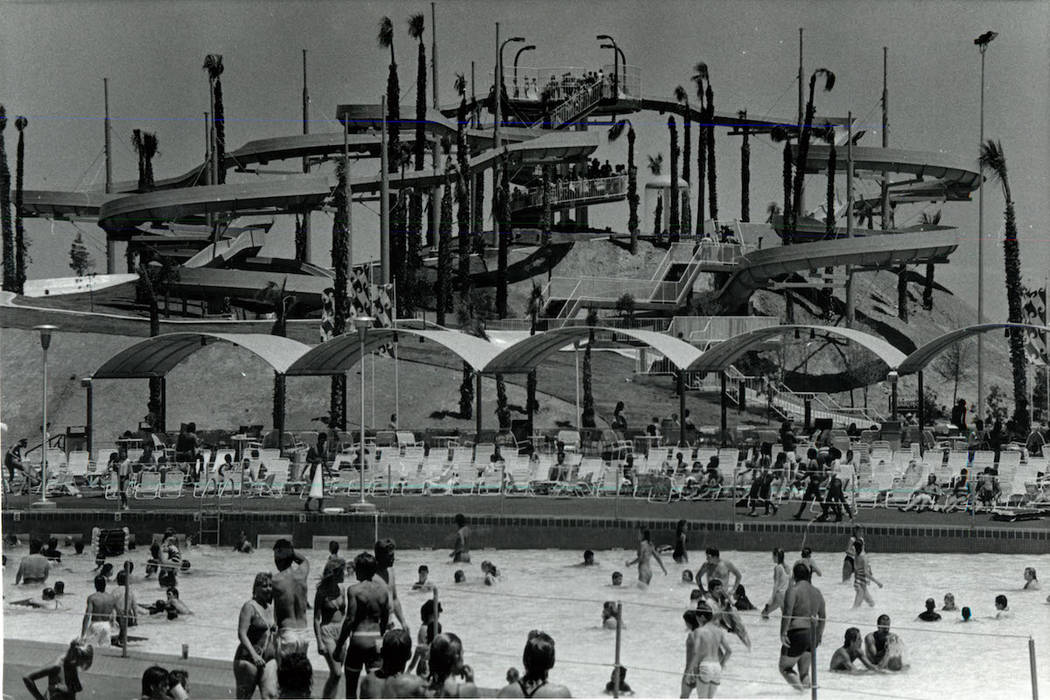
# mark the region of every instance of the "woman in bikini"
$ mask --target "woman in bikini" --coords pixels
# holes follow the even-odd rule
[[[651,542],[650,533],[649,529],[644,529],[639,532],[639,541],[636,558],[630,561],[626,562],[626,566],[638,565],[638,573],[639,583],[646,586],[650,583],[652,576],[651,560],[655,559],[666,576],[667,571],[656,549]]]
[[[426,697],[449,698],[478,697],[478,692],[471,667],[464,664],[462,642],[457,635],[450,633],[436,635],[430,646],[429,659],[430,672],[426,693]]]
[[[234,670],[237,698],[251,698],[258,689],[263,698],[277,697],[276,662],[273,643],[276,631],[271,604],[273,596],[272,587],[272,574],[264,572],[256,574],[253,586],[252,599],[243,604],[240,612],[238,627],[239,644],[234,657]]]
[[[550,683],[548,679],[549,672],[555,666],[555,641],[544,632],[534,631],[530,633],[523,652],[523,665],[525,670],[523,676],[515,683],[510,684],[500,691],[497,697],[518,698],[571,698],[570,690],[564,686]]]
[[[334,698],[342,675],[342,664],[336,658],[336,642],[342,627],[346,606],[346,602],[339,584],[344,581],[345,563],[343,559],[338,557],[326,561],[321,580],[318,584],[314,601],[314,629],[318,650],[327,663],[329,670],[329,678],[325,681],[322,698]]]
[[[783,606],[784,598],[791,579],[791,576],[784,562],[784,551],[779,548],[774,548],[772,555],[774,563],[773,580],[773,588],[770,600],[766,603],[761,612],[762,619],[768,619],[770,614]]]
[[[371,553],[363,552],[354,559],[354,570],[358,582],[346,589],[346,601],[345,614],[336,644],[336,649],[343,650],[347,697],[356,699],[360,676],[381,663],[379,651],[383,634],[389,625],[391,610],[391,598],[389,590],[382,581],[372,581],[378,567],[376,559]]]
[[[73,700],[83,688],[79,680],[79,671],[89,669],[93,661],[93,646],[85,643],[75,638],[70,644],[65,653],[54,662],[23,677],[24,685],[33,698],[40,700]],[[40,693],[35,682],[42,678],[47,678],[48,686],[46,695]]]

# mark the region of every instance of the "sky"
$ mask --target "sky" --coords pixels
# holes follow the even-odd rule
[[[611,60],[593,36],[610,33],[641,74],[643,94],[670,97],[678,84],[688,87],[697,60],[709,65],[717,110],[795,117],[799,26],[805,29],[805,71],[827,67],[838,75],[834,91],[816,96],[817,116],[853,114],[868,132],[861,145],[879,145],[882,46],[889,47],[889,130],[891,147],[952,153],[976,161],[979,136],[979,53],[971,40],[990,28],[1000,34],[987,51],[985,135],[1003,142],[1016,206],[1023,272],[1029,285],[1041,286],[1050,263],[1048,176],[1050,166],[1050,3],[1040,2],[636,2],[440,2],[436,5],[441,104],[454,102],[454,73],[469,74],[475,60],[478,95],[488,94],[494,61],[495,23],[500,21],[504,37],[519,34],[538,47],[523,56],[522,66],[578,66],[587,71]],[[378,102],[384,91],[389,54],[375,43],[378,21],[388,13],[394,21],[404,114],[414,103],[416,47],[407,33],[407,17],[425,11],[428,60],[431,30],[429,2],[240,2],[216,1],[6,3],[0,30],[0,98],[11,116],[27,114],[26,189],[83,189],[103,183],[102,77],[109,77],[116,181],[136,178],[136,159],[129,143],[133,127],[156,131],[161,148],[153,166],[158,178],[184,173],[204,158],[202,113],[208,109],[208,82],[201,66],[206,53],[222,53],[228,148],[254,139],[299,133],[301,127],[302,49],[308,49],[312,131],[339,131],[334,111],[339,103]],[[904,207],[898,214],[898,224],[914,223],[923,211],[943,210],[942,223],[959,227],[961,244],[950,265],[938,268],[939,279],[976,306],[977,206],[974,202]],[[1003,197],[996,182],[985,188],[985,280],[987,316],[1006,315],[1001,246]],[[29,221],[27,226],[32,243],[30,277],[69,275],[68,250],[77,228],[63,222]],[[767,202],[780,200],[780,148],[761,138],[752,140],[751,218],[763,218]],[[718,132],[719,195],[722,218],[739,214],[739,139]],[[639,160],[667,150],[666,114],[634,114]],[[379,211],[370,204],[355,206],[354,259],[375,256]],[[625,230],[626,203],[592,209],[591,222]],[[293,249],[291,222],[281,218],[265,253],[290,256]],[[327,265],[331,218],[316,213],[314,261]],[[93,223],[79,223],[100,271],[104,271],[104,235]],[[623,163],[626,143],[603,145],[596,157]],[[811,178],[811,206],[823,197],[823,178]],[[10,167],[14,169],[15,129],[6,131]],[[378,162],[359,163],[357,173],[376,172]],[[861,195],[876,191],[872,184],[858,183]],[[276,163],[268,168],[292,170],[296,165]]]

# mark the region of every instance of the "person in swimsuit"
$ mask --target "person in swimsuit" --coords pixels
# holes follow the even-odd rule
[[[860,526],[854,526],[850,539],[845,552],[842,571],[842,582],[847,583],[853,576],[855,569],[855,544],[857,541],[864,542],[864,529]]]
[[[418,631],[415,653],[408,667],[409,671],[414,670],[421,677],[426,678],[429,674],[427,664],[430,646],[433,640],[443,630],[437,619],[444,608],[439,602],[436,616],[434,606],[434,600],[430,599],[421,604],[420,613],[422,623]]]
[[[360,698],[398,698],[425,697],[425,682],[419,676],[406,672],[406,665],[412,653],[411,637],[405,629],[393,629],[387,631],[383,636],[381,653],[382,661],[380,668],[373,670],[361,681]]]
[[[687,660],[687,669],[683,679],[682,697],[688,697],[687,678],[693,682],[698,697],[713,698],[721,681],[724,666],[732,653],[724,631],[718,624],[711,624],[713,617],[713,611],[705,605],[697,609],[695,613],[699,627],[691,632],[688,642],[692,643],[692,658]]]
[[[617,628],[618,615],[615,602],[606,600],[603,604],[602,617],[602,627],[606,629],[613,630]],[[621,629],[627,627],[620,621]]]
[[[953,593],[946,593],[944,597],[943,604],[941,610],[944,611],[954,611],[958,610]]]
[[[820,591],[810,583],[811,573],[809,568],[799,562],[793,569],[794,585],[789,587],[785,595],[780,630],[782,645],[779,663],[780,674],[797,690],[802,691],[808,683],[812,654],[821,641],[826,619],[825,601]],[[813,638],[813,618],[815,618],[815,638]]]
[[[804,547],[801,551],[801,557],[799,561],[808,567],[815,576],[822,576],[822,572],[815,562],[812,558],[812,550],[808,547]]]
[[[928,622],[935,622],[941,620],[941,615],[936,612],[936,604],[934,598],[928,598],[925,602],[925,610],[917,616],[917,620]]]
[[[697,610],[703,604],[711,608],[715,622],[719,624],[723,629],[736,635],[745,646],[750,650],[752,645],[748,632],[741,616],[734,610],[731,598],[719,579],[710,579],[709,583],[707,600],[697,604]]]
[[[843,646],[836,650],[831,658],[829,670],[835,672],[858,673],[864,670],[873,671],[878,669],[868,661],[863,652],[861,642],[860,630],[855,627],[849,627],[845,633]],[[856,669],[853,664],[857,659],[861,662],[863,669]]]
[[[23,682],[30,695],[37,700],[74,700],[77,694],[83,690],[79,677],[79,671],[88,669],[92,666],[94,649],[91,644],[87,644],[78,639],[73,639],[65,653],[54,662],[24,676]],[[40,678],[47,678],[48,687],[46,695],[40,693],[36,683]]]
[[[464,664],[462,642],[457,635],[450,633],[437,635],[432,643],[428,659],[430,670],[426,692],[427,697],[453,698],[458,697],[478,697],[478,692],[471,667]]]
[[[86,602],[86,609],[84,614],[81,635],[82,639],[97,646],[109,646],[111,639],[112,624],[116,619],[116,604],[112,596],[105,592],[107,582],[105,578],[101,575],[94,578],[95,593],[89,595]]]
[[[755,607],[748,598],[745,587],[742,585],[738,585],[735,590],[734,595],[734,607],[739,611],[747,611],[754,610]]]
[[[881,589],[884,585],[872,575],[870,566],[864,553],[864,545],[863,540],[856,540],[854,544],[855,553],[854,566],[854,587],[856,592],[853,609],[859,608],[862,602],[866,602],[873,608],[874,602],[868,588],[869,582],[875,582]]]
[[[516,683],[508,685],[500,691],[497,697],[520,698],[571,698],[570,690],[564,686],[550,683],[548,679],[549,673],[555,664],[555,642],[547,633],[534,631],[529,634],[523,653],[524,674]]]
[[[672,556],[673,561],[677,563],[688,563],[688,555],[686,547],[687,538],[688,524],[686,520],[679,520],[676,527],[675,541]]]
[[[1022,590],[1040,590],[1040,585],[1037,577],[1035,567],[1025,567],[1023,574],[1025,582]]]
[[[317,587],[314,600],[314,612],[313,625],[318,651],[325,660],[329,668],[329,677],[325,683],[322,698],[334,698],[342,675],[342,663],[336,659],[336,641],[341,630],[346,605],[340,585],[343,581],[346,565],[344,560],[337,557],[327,561],[323,571],[322,578]]]
[[[783,606],[784,600],[784,596],[790,583],[790,575],[784,563],[784,551],[779,548],[774,548],[772,555],[774,563],[773,580],[773,588],[770,599],[764,606],[761,612],[762,619],[768,619],[769,614]]]
[[[391,610],[391,596],[388,588],[383,582],[373,580],[377,571],[377,561],[371,553],[363,552],[354,559],[354,570],[358,582],[346,589],[345,617],[335,646],[342,652],[346,682],[346,695],[350,698],[356,698],[361,674],[379,665],[380,659],[379,649],[384,631],[388,627]]]
[[[274,575],[272,580],[274,617],[278,628],[277,643],[278,665],[282,656],[296,652],[307,653],[309,646],[311,631],[307,618],[308,599],[307,582],[310,567],[307,559],[295,551],[290,541],[280,538],[274,545],[274,560],[278,573]]]
[[[891,621],[889,615],[883,614],[877,618],[877,629],[865,637],[865,652],[870,663],[879,669],[893,671],[901,671],[904,667],[902,660],[903,646],[896,634],[890,632]]]
[[[418,580],[412,586],[412,591],[419,591],[428,592],[433,589],[433,584],[428,581],[429,569],[427,565],[420,565],[418,568]]]
[[[650,540],[650,533],[649,529],[642,529],[639,533],[639,542],[637,550],[637,555],[633,560],[626,562],[626,566],[638,565],[638,574],[639,584],[647,586],[650,582],[652,577],[651,560],[655,559],[666,576],[667,571],[659,555]]]
[[[466,518],[461,514],[456,514],[454,520],[457,527],[457,531],[455,537],[455,544],[453,550],[450,554],[453,563],[470,563],[470,552],[468,540],[470,533],[470,529],[466,522]]]
[[[273,599],[272,574],[261,571],[255,575],[251,599],[243,604],[239,614],[238,627],[239,644],[233,662],[237,698],[252,698],[257,688],[263,698],[277,697],[277,665],[275,653],[276,632],[271,605]]]
[[[734,590],[742,581],[742,573],[731,563],[721,559],[719,548],[711,546],[706,549],[706,560],[695,576],[695,580],[701,591],[706,590],[702,581],[705,575],[709,582],[716,579],[727,585],[731,574],[737,579],[727,589]]]
[[[389,588],[391,603],[391,611],[402,628],[408,628],[403,613],[401,604],[398,595],[393,567],[395,561],[396,543],[392,538],[385,538],[376,542],[374,546],[374,554],[377,564],[376,574]]]

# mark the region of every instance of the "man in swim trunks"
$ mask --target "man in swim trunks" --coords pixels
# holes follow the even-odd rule
[[[406,665],[412,653],[412,644],[410,634],[405,629],[393,629],[386,632],[383,638],[381,651],[382,661],[381,667],[371,672],[361,681],[360,698],[374,698],[395,697],[399,698],[422,697],[425,689],[425,681],[418,675],[405,672]]]
[[[785,595],[780,630],[782,644],[779,666],[780,674],[797,690],[803,690],[808,683],[812,653],[820,643],[825,625],[826,613],[824,598],[820,591],[810,583],[811,569],[802,563],[796,563],[793,568],[794,585],[789,587]],[[815,628],[816,636],[812,638],[814,616],[816,620]]]
[[[42,544],[40,540],[33,538],[30,542],[30,554],[24,557],[21,561],[15,577],[15,583],[41,583],[47,580],[50,570],[50,562],[41,554]]]
[[[382,637],[389,624],[392,597],[388,588],[382,581],[373,580],[377,572],[377,563],[375,557],[366,551],[355,557],[354,568],[358,582],[346,589],[346,610],[341,631],[336,642],[336,650],[346,650],[338,653],[344,654],[344,667],[346,682],[346,695],[349,699],[358,697],[358,682],[362,674],[379,665]]]
[[[877,617],[877,629],[873,632],[866,635],[864,643],[866,656],[871,664],[881,669],[888,669],[894,671],[900,671],[902,667],[901,659],[898,651],[893,648],[897,646],[897,636],[889,631],[891,622],[889,615],[883,614]]]
[[[274,618],[278,629],[277,658],[280,663],[280,657],[298,652],[306,655],[310,640],[313,635],[307,612],[308,605],[307,580],[309,573],[309,562],[293,548],[292,543],[286,539],[278,539],[273,548],[275,565],[278,571],[273,577],[272,582]]]
[[[725,633],[719,625],[712,624],[713,612],[707,605],[701,605],[695,613],[699,627],[691,631],[687,641],[692,647],[691,659],[687,648],[687,666],[682,683],[682,697],[689,697],[691,687],[695,687],[698,697],[713,698],[721,681],[723,670],[731,652]]]
[[[878,669],[866,659],[862,649],[860,631],[855,626],[846,629],[843,646],[836,650],[833,655],[830,664],[830,671],[853,673],[860,672],[854,667],[853,662],[859,660],[865,670],[873,671]]]
[[[636,558],[630,561],[626,562],[626,566],[632,566],[637,563],[639,583],[647,586],[650,582],[652,577],[651,560],[655,559],[666,577],[667,571],[659,555],[651,542],[650,533],[649,529],[642,529],[639,533],[639,541]]]
[[[391,604],[391,611],[398,621],[400,627],[407,629],[408,627],[405,621],[400,600],[398,596],[393,566],[395,559],[396,542],[390,538],[385,538],[376,542],[374,546],[374,553],[377,567],[376,574],[387,586],[390,594]]]
[[[706,560],[695,576],[695,580],[701,591],[706,591],[702,580],[705,575],[709,582],[714,579],[718,579],[730,590],[734,590],[742,581],[742,574],[733,564],[727,561],[721,560],[719,548],[711,546],[706,549]],[[731,586],[727,584],[730,575],[736,576],[736,580]]]
[[[728,632],[735,634],[750,651],[752,645],[749,634],[740,615],[735,611],[731,598],[719,579],[709,579],[708,596],[706,602],[698,604],[698,609],[701,604],[706,604],[712,609],[715,622]]]
[[[82,626],[81,637],[85,642],[98,646],[110,646],[112,628],[110,624],[116,620],[116,604],[112,596],[106,593],[106,579],[102,576],[96,576],[94,580],[95,592],[88,596]]]
[[[925,612],[918,614],[918,620],[929,622],[941,621],[941,615],[936,612],[936,602],[932,597],[925,600]]]
[[[470,563],[470,553],[468,541],[470,530],[466,523],[465,517],[461,514],[456,514],[454,520],[457,526],[457,530],[454,548],[450,555],[453,563]]]

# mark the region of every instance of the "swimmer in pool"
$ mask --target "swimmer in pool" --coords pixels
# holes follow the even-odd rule
[[[727,588],[734,590],[742,581],[742,574],[733,564],[721,558],[719,548],[711,546],[706,549],[706,560],[695,576],[695,582],[702,592],[706,589],[702,580],[706,576],[709,582],[714,578],[728,585],[730,575],[736,576],[736,580]]]
[[[943,602],[942,611],[955,611],[959,609],[956,605],[955,599],[953,594],[949,592],[945,594]]]
[[[616,571],[611,574],[611,586],[616,587],[622,586],[623,576],[621,572]]]
[[[465,572],[461,569],[459,569],[454,572],[454,583],[458,584],[462,584],[466,583],[466,579]]]
[[[905,668],[902,660],[903,646],[898,636],[890,631],[891,621],[889,615],[883,614],[877,618],[877,629],[865,637],[865,651],[868,661],[881,670],[900,671]]]
[[[346,606],[346,602],[339,584],[343,583],[346,566],[344,560],[337,557],[326,561],[321,580],[317,586],[314,601],[313,627],[318,650],[328,666],[329,674],[322,692],[322,698],[334,698],[342,675],[342,664],[337,657],[336,640],[341,630]]]
[[[796,564],[793,569],[794,585],[790,586],[785,596],[780,627],[780,636],[782,644],[778,666],[781,674],[788,683],[797,690],[802,691],[809,683],[812,654],[821,641],[826,619],[826,606],[822,593],[810,583],[812,573],[806,565]],[[816,635],[813,639],[812,621],[816,617]]]
[[[862,648],[860,630],[855,627],[851,627],[846,630],[843,646],[835,651],[830,662],[830,670],[836,672],[855,673],[879,670],[868,661],[863,652]],[[854,668],[854,661],[858,660],[862,663],[863,669]]]
[[[346,612],[336,646],[340,650],[345,649],[344,658],[347,697],[356,699],[360,675],[380,663],[379,649],[384,631],[388,628],[392,610],[390,592],[386,584],[372,580],[377,571],[377,563],[373,553],[363,552],[355,558],[354,569],[358,582],[346,589]]]
[[[412,591],[433,591],[433,584],[428,581],[429,569],[427,565],[420,565],[417,572],[419,578],[412,586]]]
[[[1009,619],[1013,617],[1013,613],[1008,606],[1008,598],[1004,595],[1000,594],[995,597],[995,605],[996,613],[994,619],[1000,620],[1003,619]]]
[[[436,636],[442,632],[442,626],[437,619],[443,611],[443,607],[439,602],[436,616],[433,599],[429,599],[422,604],[420,611],[420,615],[422,623],[418,631],[416,648],[413,657],[408,666],[409,671],[415,670],[420,677],[425,678],[429,676],[428,660],[430,645]]]
[[[606,629],[615,630],[617,627],[617,620],[618,616],[615,602],[611,601],[605,601],[603,605],[602,616],[602,626]],[[625,629],[626,627],[621,618],[620,625],[621,629]]]
[[[687,611],[686,616],[691,612],[696,616],[699,627],[691,631],[687,643],[691,645],[692,658],[689,658],[689,651],[687,647],[687,667],[683,676],[681,697],[689,697],[691,687],[695,687],[698,697],[710,698],[714,697],[720,684],[725,665],[732,652],[724,631],[719,625],[713,623],[713,612],[706,605],[695,611]]]
[[[652,578],[651,560],[655,559],[666,577],[667,571],[660,557],[650,539],[650,533],[649,529],[643,529],[639,531],[639,541],[637,551],[637,556],[632,560],[626,562],[626,566],[638,565],[638,579],[640,585],[648,586]]]
[[[686,585],[693,586],[694,584],[694,580],[692,571],[688,569],[684,569],[681,574],[681,582]]]
[[[934,598],[928,598],[925,602],[925,611],[919,614],[917,618],[918,620],[928,622],[935,622],[941,620],[941,615],[936,612],[936,604]]]
[[[715,621],[727,631],[736,635],[747,648],[751,649],[751,643],[748,632],[741,617],[734,609],[728,593],[717,578],[709,581],[708,597],[705,602],[712,609]]]
[[[109,646],[111,636],[112,624],[116,619],[116,603],[112,596],[105,592],[107,583],[104,576],[96,576],[94,580],[95,592],[88,596],[82,625],[81,638],[85,641],[96,645]]]
[[[755,606],[751,602],[748,597],[744,585],[738,585],[735,590],[734,595],[734,607],[739,611],[747,611],[754,610]]]
[[[453,563],[470,563],[470,558],[469,539],[470,529],[466,522],[466,518],[461,514],[456,514],[454,520],[457,527],[455,543],[453,550],[450,554]]]
[[[1024,574],[1025,583],[1022,590],[1040,590],[1040,585],[1037,577],[1035,567],[1025,567],[1023,576]]]
[[[812,558],[812,550],[808,547],[804,547],[801,551],[801,557],[799,561],[809,567],[814,575],[822,577],[822,572],[815,562]]]
[[[968,623],[973,621],[973,620],[970,608],[964,605],[961,610],[961,618],[958,622],[964,623]]]
[[[583,561],[571,566],[578,567],[585,567],[596,566],[597,564],[594,558],[594,552],[588,549],[584,551],[583,556]]]
[[[855,553],[854,564],[854,580],[855,598],[853,608],[859,608],[862,602],[867,602],[869,606],[874,607],[874,601],[868,589],[869,581],[876,583],[881,589],[884,585],[872,575],[870,565],[864,553],[864,544],[862,540],[856,540],[854,544]]]
[[[43,589],[40,595],[13,602],[11,604],[43,610],[57,610],[60,606],[53,588],[48,587]]]
[[[383,637],[381,653],[382,661],[381,666],[368,673],[361,683],[361,698],[377,698],[394,697],[398,698],[419,697],[424,696],[425,682],[420,676],[406,672],[406,665],[412,653],[412,644],[410,634],[405,629],[393,629],[387,631]]]
[[[773,587],[770,599],[764,606],[761,612],[762,619],[767,619],[772,612],[782,607],[786,591],[789,586],[791,576],[784,563],[785,552],[779,548],[775,548],[772,553],[772,558],[774,563],[773,578]]]

